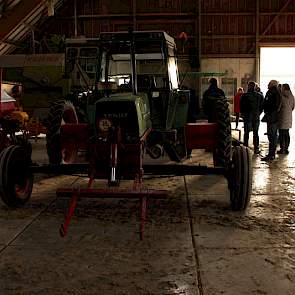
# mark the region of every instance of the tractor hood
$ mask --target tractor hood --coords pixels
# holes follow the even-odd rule
[[[134,95],[131,93],[117,93],[101,99],[96,102],[96,117],[95,122],[98,132],[102,131],[106,132],[111,125],[120,125],[126,134],[125,138],[129,137],[134,139],[137,138],[137,141],[151,126],[150,117],[150,113],[147,94],[141,93]]]

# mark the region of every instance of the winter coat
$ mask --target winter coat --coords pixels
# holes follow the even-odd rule
[[[234,97],[234,113],[240,113],[240,101],[241,95],[244,93],[240,92],[242,93],[237,93]]]
[[[243,94],[242,94],[240,102],[240,111],[245,121],[246,120],[255,120],[259,121],[260,119],[260,115],[262,112],[264,99],[262,94],[253,90],[247,90],[249,91]]]
[[[294,108],[294,97],[291,92],[292,91],[287,90],[282,92],[281,103],[281,105],[278,116],[278,128],[281,129],[290,129],[292,126],[292,112]]]
[[[278,112],[280,108],[281,102],[281,96],[279,91],[276,87],[272,87],[266,93],[263,105],[263,109],[265,114],[262,120],[264,122],[266,122],[270,124],[273,123],[277,123],[278,121]]]
[[[225,97],[225,94],[223,90],[215,86],[213,86],[211,85],[203,94],[202,102],[202,106],[204,113],[208,116],[208,120],[212,121],[216,99],[223,98]]]

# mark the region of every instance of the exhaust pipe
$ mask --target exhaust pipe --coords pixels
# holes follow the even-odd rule
[[[131,65],[131,76],[132,92],[135,96],[137,93],[137,81],[136,66],[135,49],[135,40],[133,30],[132,28],[129,28],[128,33],[129,31],[130,39],[130,47]]]

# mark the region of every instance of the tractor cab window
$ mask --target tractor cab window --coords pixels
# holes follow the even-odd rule
[[[78,49],[76,48],[67,48],[66,55],[66,59],[67,73],[71,73],[74,69],[78,53]]]
[[[168,89],[177,89],[179,84],[175,49],[175,44],[164,34],[160,32],[146,33],[134,34],[134,41],[135,67],[137,86],[138,91],[145,92],[164,92]],[[132,91],[131,78],[132,73],[131,54],[131,42],[129,34],[107,34],[102,36],[102,41],[101,45],[102,55],[101,65],[102,73],[100,76],[100,82],[106,83],[109,90],[110,83],[116,86],[118,91]]]
[[[163,58],[161,53],[155,53],[147,54],[136,54],[136,68],[138,89],[139,91],[148,89],[149,90],[153,90],[158,89],[165,88],[167,85],[166,81],[169,79],[167,71],[167,66]],[[131,84],[131,63],[130,54],[113,54],[108,56],[105,54],[102,55],[100,81],[105,83],[105,71],[108,71],[107,76],[108,82],[115,83],[120,90],[132,90]]]
[[[94,84],[97,72],[98,59],[99,49],[96,47],[81,47],[75,46],[77,47],[68,47],[66,50],[66,72],[71,78],[73,87],[83,88],[87,89],[91,88]]]
[[[97,63],[98,49],[96,48],[81,48],[80,50],[79,61],[79,65],[80,65],[82,70],[87,74],[90,79],[94,79],[95,77],[97,67]]]
[[[178,73],[176,61],[176,56],[174,48],[170,47],[168,49],[168,70],[170,82],[171,89],[177,89],[179,84],[178,75]]]

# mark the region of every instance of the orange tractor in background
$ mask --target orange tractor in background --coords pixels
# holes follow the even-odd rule
[[[15,145],[15,144],[23,146],[31,153],[31,147],[28,139],[29,135],[28,127],[29,117],[27,113],[23,111],[21,105],[20,101],[22,90],[22,85],[17,83],[11,82],[5,82],[1,81],[0,84],[0,151],[11,145]]]

